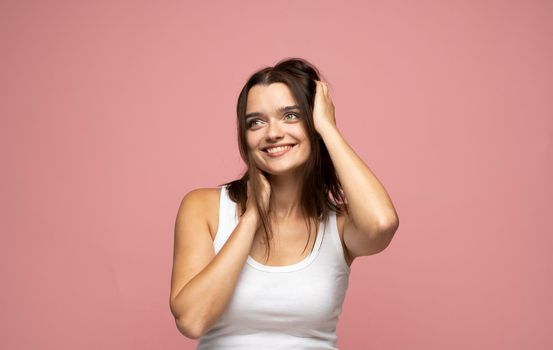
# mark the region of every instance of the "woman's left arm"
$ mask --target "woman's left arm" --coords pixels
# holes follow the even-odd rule
[[[317,90],[313,115],[315,127],[322,138],[327,148],[346,196],[352,224],[362,233],[366,234],[372,239],[383,238],[378,236],[393,235],[399,224],[399,220],[391,200],[383,186],[372,172],[346,141],[337,128],[334,115],[334,107],[328,93],[328,88],[325,82],[317,81]]]

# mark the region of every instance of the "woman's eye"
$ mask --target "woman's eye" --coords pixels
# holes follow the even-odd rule
[[[247,129],[248,128],[250,128],[256,126],[258,121],[261,122],[263,121],[259,119],[252,119],[246,122]],[[296,120],[297,119],[300,117],[297,114],[293,113],[289,113],[285,115],[285,118],[289,119],[287,118],[290,116],[294,116]]]
[[[249,128],[254,126],[257,120],[258,121],[260,120],[258,119],[253,119],[247,122],[247,127]]]

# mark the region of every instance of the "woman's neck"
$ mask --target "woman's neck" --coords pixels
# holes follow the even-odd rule
[[[273,217],[278,221],[285,220],[294,220],[302,217],[303,215],[301,210],[299,194],[300,186],[299,182],[297,180],[291,181],[285,181],[282,179],[278,179],[272,178],[270,182],[271,186],[271,212]]]

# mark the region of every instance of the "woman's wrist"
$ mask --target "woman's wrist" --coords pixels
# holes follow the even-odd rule
[[[240,220],[246,220],[252,223],[256,224],[257,227],[259,224],[259,216],[256,210],[254,209],[247,209],[241,217]]]

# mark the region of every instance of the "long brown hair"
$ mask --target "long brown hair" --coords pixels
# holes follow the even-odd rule
[[[273,236],[269,216],[270,208],[266,211],[261,210],[261,191],[262,185],[254,175],[255,164],[249,151],[246,139],[246,132],[247,128],[245,118],[248,92],[255,85],[267,85],[278,82],[287,85],[299,106],[301,116],[311,147],[311,154],[303,169],[299,193],[300,206],[309,234],[304,251],[307,247],[311,234],[311,221],[326,222],[331,210],[335,211],[340,214],[344,212],[349,213],[345,196],[326,146],[314,126],[313,117],[313,109],[316,90],[316,80],[320,80],[320,74],[316,67],[304,59],[298,58],[288,58],[280,61],[273,67],[266,67],[254,73],[247,81],[239,95],[237,103],[237,132],[240,155],[246,164],[247,168],[241,178],[218,186],[228,186],[229,197],[235,202],[240,204],[242,212],[238,215],[243,215],[246,209],[247,193],[247,180],[251,179],[250,184],[252,188],[253,200],[258,211],[265,231],[265,241],[269,243]],[[270,244],[266,244],[267,261],[270,254]]]

